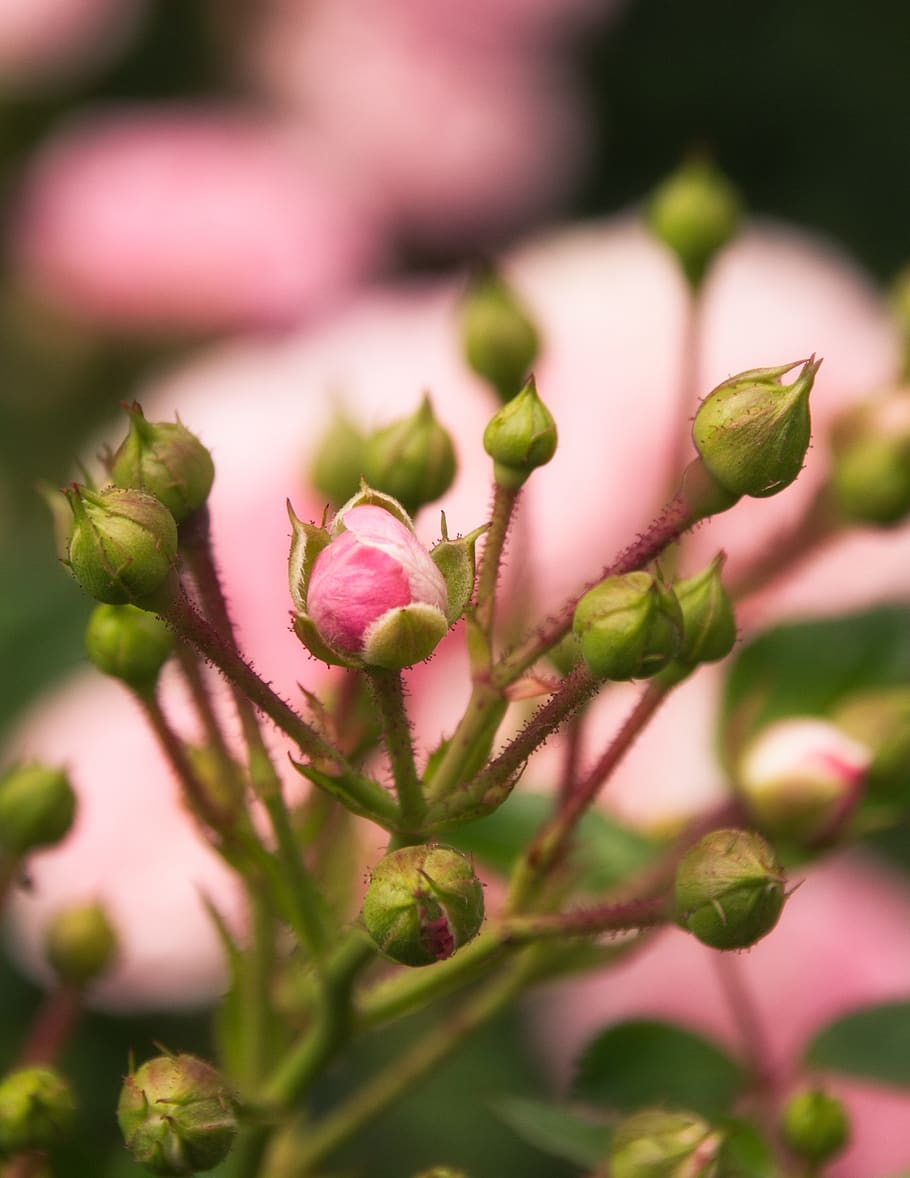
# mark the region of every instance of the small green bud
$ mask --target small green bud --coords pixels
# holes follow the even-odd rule
[[[721,575],[726,556],[721,552],[704,571],[674,584],[674,591],[682,612],[683,626],[682,644],[678,656],[679,661],[691,667],[723,659],[732,649],[737,637],[736,622],[731,601],[722,584]]]
[[[772,930],[779,918],[785,899],[783,874],[769,845],[757,834],[741,830],[724,829],[711,832],[690,849],[679,863],[675,884],[676,921],[706,945],[719,949],[739,949],[751,946]]]
[[[343,409],[337,411],[321,440],[315,449],[309,472],[309,481],[314,489],[326,496],[331,506],[338,508],[357,492],[364,472],[364,454],[365,436],[348,414]]]
[[[698,287],[715,255],[737,235],[741,219],[741,202],[736,189],[719,170],[704,160],[693,160],[684,164],[655,191],[648,205],[647,219],[653,233],[677,256],[692,287]]]
[[[71,829],[76,809],[76,797],[66,772],[33,762],[10,769],[0,780],[0,850],[17,857],[36,849],[59,843]]]
[[[537,359],[540,348],[538,332],[531,318],[513,290],[491,269],[479,270],[468,286],[460,309],[461,333],[465,355],[470,368],[491,385],[504,403],[515,396]]]
[[[178,543],[176,523],[170,511],[157,499],[139,490],[107,488],[97,492],[75,485],[66,492],[75,519],[70,541],[68,563],[80,587],[97,600],[111,604],[131,604],[152,608],[166,602],[175,590],[175,565]]]
[[[177,523],[181,523],[206,502],[213,483],[215,471],[211,454],[198,438],[179,422],[153,423],[146,421],[138,402],[127,408],[130,418],[129,433],[110,461],[108,474],[116,487],[143,491],[159,500],[171,513]]]
[[[844,1149],[850,1139],[850,1125],[846,1111],[841,1101],[820,1089],[815,1088],[805,1090],[791,1097],[784,1110],[781,1123],[781,1132],[787,1147],[798,1157],[814,1165],[820,1165],[829,1161]]]
[[[607,578],[583,596],[576,607],[572,628],[580,640],[582,656],[590,672],[595,676],[615,680],[624,680],[649,677],[659,671],[678,655],[682,638],[683,618],[676,595],[645,571]]]
[[[412,966],[424,966],[446,959],[476,935],[483,921],[484,909],[483,889],[467,857],[454,849],[439,845],[406,846],[387,855],[373,870],[362,908],[362,918],[367,931],[385,956],[401,964]]]
[[[902,521],[910,511],[910,390],[904,388],[891,391],[842,413],[833,424],[831,435],[832,463],[831,481],[837,503],[846,518],[855,522],[883,526],[893,525]]]
[[[832,715],[832,720],[841,731],[871,751],[872,759],[866,778],[866,790],[870,799],[903,807],[910,799],[910,689],[900,686],[872,690],[848,696]]]
[[[127,1146],[133,1153],[137,1162],[156,1174],[168,1176],[191,1175],[214,1168],[228,1155],[237,1132],[238,1124],[235,1098],[218,1072],[209,1064],[188,1054],[158,1056],[148,1061],[125,1080],[117,1110],[118,1121]]]
[[[363,455],[363,475],[369,485],[395,497],[412,516],[421,507],[441,497],[451,487],[456,471],[455,451],[450,435],[435,417],[429,396],[425,395],[420,407],[411,415],[375,432],[366,440]]]
[[[714,1178],[718,1173],[718,1159],[724,1136],[698,1116],[689,1112],[658,1109],[649,1109],[631,1115],[616,1125],[608,1152],[610,1178]]]
[[[534,378],[530,377],[519,393],[504,405],[488,423],[483,436],[484,449],[494,459],[494,475],[497,483],[504,487],[515,489],[521,487],[533,470],[548,463],[556,451],[558,434],[554,419],[538,395]]]
[[[131,605],[98,604],[91,614],[86,628],[85,643],[86,652],[91,662],[103,673],[120,680],[141,693],[153,688],[163,666],[173,650],[175,639],[173,632],[155,615]]]
[[[788,840],[803,845],[832,840],[841,830],[862,798],[872,757],[871,749],[853,739],[828,720],[812,716],[791,716],[766,725],[746,747],[736,767],[734,785],[754,823],[770,837]]]
[[[794,482],[802,467],[810,438],[809,394],[821,361],[813,358],[777,367],[747,371],[732,377],[718,386],[701,402],[695,417],[692,434],[695,446],[711,474],[730,494],[769,497]],[[778,378],[798,365],[803,364],[798,378],[790,385],[781,385]]]
[[[57,1070],[48,1066],[22,1067],[6,1076],[0,1083],[0,1158],[24,1152],[47,1149],[66,1140],[74,1126],[76,1106],[70,1086]]]
[[[49,963],[63,983],[83,988],[104,974],[114,963],[118,950],[117,936],[103,908],[97,902],[65,909],[56,913],[45,930],[45,953]]]

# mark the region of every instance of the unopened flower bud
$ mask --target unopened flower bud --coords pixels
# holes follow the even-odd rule
[[[831,485],[838,505],[849,521],[885,526],[901,522],[910,511],[910,388],[900,388],[854,407],[840,415],[833,425],[831,435],[832,460]]]
[[[127,437],[110,460],[109,475],[115,486],[143,491],[159,500],[170,511],[177,523],[181,523],[206,502],[214,480],[214,466],[210,452],[180,421],[156,423],[146,421],[139,405],[135,403],[127,409],[131,420]]]
[[[679,652],[682,638],[683,618],[676,595],[645,571],[607,578],[583,596],[576,607],[573,628],[580,640],[582,657],[593,676],[615,680],[624,680],[649,677],[668,664]]]
[[[118,1121],[127,1146],[133,1153],[137,1162],[156,1174],[170,1176],[191,1175],[214,1168],[228,1155],[236,1134],[238,1126],[235,1098],[218,1072],[209,1064],[188,1054],[158,1056],[148,1061],[125,1080],[117,1110]]]
[[[435,417],[429,396],[425,396],[415,413],[375,432],[365,441],[362,474],[370,485],[396,498],[412,516],[418,509],[442,496],[452,484],[456,470],[455,452],[450,435]]]
[[[139,490],[107,488],[97,492],[75,486],[66,492],[74,515],[74,524],[70,539],[68,564],[81,588],[99,601],[114,604],[130,603],[151,608],[165,603],[174,590],[174,569],[178,543],[176,523],[170,511],[157,499]]]
[[[657,188],[648,205],[647,218],[652,231],[677,257],[692,287],[698,287],[715,255],[734,239],[738,231],[742,213],[740,198],[735,188],[719,170],[707,161],[698,159],[685,163]]]
[[[44,1150],[64,1142],[73,1130],[76,1107],[72,1091],[68,1083],[56,1069],[48,1066],[22,1067],[6,1076],[0,1083],[0,1158],[28,1151]]]
[[[814,1166],[828,1162],[844,1149],[850,1138],[850,1126],[846,1111],[841,1101],[820,1089],[812,1087],[791,1097],[784,1110],[781,1122],[781,1133],[788,1148],[798,1157]]]
[[[810,438],[809,394],[821,361],[813,358],[777,367],[747,371],[732,377],[718,386],[701,402],[695,417],[692,434],[695,446],[711,474],[730,494],[769,497],[794,482],[802,467]],[[778,378],[802,363],[799,377],[790,385],[781,385]]]
[[[154,687],[163,666],[173,650],[175,639],[173,632],[155,615],[131,605],[98,604],[91,614],[86,628],[85,643],[86,652],[91,662],[103,673],[120,680],[137,691],[144,692]]]
[[[515,396],[536,361],[540,347],[537,329],[514,291],[491,269],[479,271],[469,285],[461,305],[461,330],[464,349],[469,366],[495,389],[502,401],[506,402]]]
[[[97,902],[64,909],[56,913],[45,930],[44,939],[46,957],[61,982],[83,988],[104,974],[111,966],[116,958],[118,947],[116,934],[103,908]]]
[[[446,959],[477,934],[484,917],[483,888],[466,856],[451,848],[437,845],[406,846],[387,855],[373,870],[362,908],[362,916],[365,927],[383,954],[397,963],[412,966],[424,966]]]
[[[631,1115],[616,1125],[609,1148],[609,1173],[612,1178],[714,1178],[718,1173],[718,1161],[724,1135],[694,1113],[661,1109],[649,1109]]]
[[[20,856],[38,848],[54,845],[62,840],[71,828],[76,810],[76,797],[66,772],[37,763],[19,765],[0,777],[0,851],[15,856]]]
[[[380,506],[365,504],[342,509],[333,521],[331,540],[317,555],[307,579],[304,608],[325,646],[365,665],[394,669],[410,666],[428,657],[448,629],[446,583],[430,556],[403,519]]]
[[[682,612],[683,632],[681,647],[677,659],[688,667],[723,659],[732,649],[737,637],[736,622],[731,601],[723,586],[721,575],[726,557],[722,552],[702,572],[674,584],[673,589]]]
[[[338,508],[356,493],[364,473],[364,456],[365,436],[345,410],[338,410],[315,450],[309,473],[309,480],[314,489],[324,495],[333,507]]]
[[[534,378],[530,377],[519,393],[504,405],[488,423],[483,436],[483,446],[494,462],[494,478],[501,486],[514,489],[522,486],[533,470],[548,463],[556,452],[558,436],[554,419],[538,395]]]
[[[675,902],[677,922],[705,944],[717,949],[739,949],[751,946],[772,930],[780,915],[785,899],[783,874],[768,844],[757,834],[741,830],[723,829],[710,832],[684,855],[678,866],[675,884]]]
[[[831,716],[840,731],[871,752],[872,759],[866,774],[865,786],[868,799],[897,809],[901,816],[910,796],[910,688],[895,685],[854,694],[845,698]]]
[[[736,769],[735,786],[756,826],[770,836],[807,844],[830,839],[839,831],[862,797],[867,773],[872,761],[871,750],[850,737],[829,721],[810,716],[788,718],[766,725],[745,749]]]

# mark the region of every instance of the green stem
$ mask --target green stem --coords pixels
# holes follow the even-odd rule
[[[429,798],[431,809],[438,803],[443,803],[443,808],[455,789],[471,779],[481,770],[489,755],[495,735],[509,705],[500,692],[481,680],[475,683],[465,712],[448,743],[445,751],[433,774],[429,789]]]
[[[208,746],[214,751],[224,772],[237,776],[238,766],[228,746],[227,740],[213,702],[212,695],[201,665],[197,652],[185,642],[177,642],[176,657],[202,724]]]
[[[536,951],[532,948],[524,951],[508,971],[458,1007],[407,1051],[393,1060],[312,1130],[306,1144],[296,1158],[297,1172],[300,1176],[315,1174],[328,1158],[407,1092],[415,1083],[445,1060],[474,1032],[505,1008],[526,986],[532,978],[536,961]]]
[[[402,828],[411,831],[419,831],[427,810],[420,779],[416,768],[410,723],[405,707],[401,673],[398,671],[372,668],[366,673],[381,716],[383,739],[391,768],[400,810]]]
[[[475,621],[487,639],[487,649],[491,649],[492,637],[495,622],[496,592],[505,544],[520,492],[520,488],[507,488],[496,482],[494,486],[494,495],[490,526],[486,535],[479,574],[474,614]]]
[[[83,991],[81,987],[70,985],[60,985],[46,995],[37,1013],[19,1054],[18,1065],[23,1066],[55,1063],[69,1040],[83,1012]]]
[[[582,936],[594,936],[609,932],[633,931],[666,923],[670,917],[667,901],[662,898],[647,898],[625,902],[581,907],[563,913],[508,917],[499,925],[499,937],[507,944]]]
[[[0,852],[0,911],[2,911],[9,893],[21,872],[23,875],[23,861],[21,857]]]
[[[291,923],[300,943],[318,963],[331,942],[325,902],[319,888],[303,861],[284,798],[280,792],[269,792],[264,801],[276,842],[276,852],[287,881]]]

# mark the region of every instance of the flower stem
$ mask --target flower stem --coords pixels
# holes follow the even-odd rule
[[[61,985],[48,993],[34,1020],[19,1054],[19,1066],[51,1064],[57,1059],[70,1038],[83,1010],[83,991],[81,987],[70,985]]]
[[[583,907],[556,914],[517,916],[505,918],[499,927],[499,936],[507,944],[526,941],[583,936],[593,936],[610,932],[632,931],[665,923],[669,918],[669,910],[665,898],[647,898],[620,903],[603,904]]]
[[[490,526],[486,535],[478,580],[478,585],[474,613],[475,622],[487,639],[487,649],[492,650],[492,638],[495,622],[496,592],[506,540],[520,494],[520,488],[507,488],[496,482],[494,486],[494,495]]]
[[[427,809],[415,763],[410,721],[405,707],[401,672],[371,667],[367,673],[369,682],[381,717],[384,743],[391,768],[400,810],[402,828],[411,831],[419,831]]]

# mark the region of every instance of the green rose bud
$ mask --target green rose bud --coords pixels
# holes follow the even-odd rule
[[[469,285],[461,306],[461,331],[465,355],[471,369],[491,385],[504,403],[515,396],[535,362],[540,348],[538,333],[528,313],[513,290],[490,268],[478,272]]]
[[[346,412],[339,410],[335,415],[317,447],[309,471],[309,480],[315,490],[324,495],[333,507],[338,508],[357,492],[364,472],[364,453],[365,439],[363,433]]]
[[[683,618],[675,594],[646,572],[634,572],[625,575],[609,577],[583,596],[576,607],[573,628],[580,641],[582,657],[593,676],[615,680],[624,680],[649,677],[667,665],[679,652],[682,638]]]
[[[784,1110],[781,1123],[781,1133],[788,1148],[798,1157],[815,1166],[828,1162],[843,1150],[849,1141],[850,1127],[846,1111],[841,1101],[818,1088],[804,1090],[790,1098]]]
[[[74,485],[67,493],[75,522],[70,538],[68,564],[81,588],[97,600],[111,604],[135,604],[149,609],[166,604],[175,590],[175,564],[178,544],[176,523],[170,511],[157,499],[141,491],[110,488],[97,492]]]
[[[617,1124],[610,1145],[608,1157],[610,1178],[714,1178],[718,1173],[718,1159],[724,1136],[698,1116],[689,1112],[654,1109],[635,1113]]]
[[[214,1168],[227,1156],[235,1138],[238,1126],[235,1098],[217,1071],[209,1064],[188,1054],[158,1056],[148,1061],[125,1080],[117,1110],[118,1121],[127,1146],[133,1153],[137,1162],[157,1175],[174,1176],[191,1175]]]
[[[505,404],[489,422],[483,435],[483,446],[494,462],[494,475],[496,482],[505,487],[514,489],[522,486],[533,470],[549,462],[555,453],[557,445],[557,431],[554,419],[539,397],[532,376],[518,394]]]
[[[720,171],[704,160],[694,160],[684,164],[655,191],[647,210],[647,219],[652,231],[677,257],[692,287],[698,287],[715,255],[736,236],[741,222],[741,203],[737,191]]]
[[[57,1070],[48,1066],[23,1067],[7,1075],[0,1083],[0,1158],[28,1151],[43,1150],[59,1144],[67,1139],[74,1126],[76,1106],[70,1086]]]
[[[910,511],[910,390],[903,388],[887,393],[842,413],[834,423],[831,434],[832,466],[831,478],[834,495],[840,509],[850,521],[887,527],[901,522]]]
[[[702,942],[714,948],[725,950],[749,947],[770,932],[777,923],[785,900],[784,877],[770,847],[759,835],[750,832],[724,829],[711,832],[690,849],[679,863],[675,884],[675,902],[677,922]]]
[[[76,809],[76,796],[66,773],[58,769],[34,763],[21,765],[12,769],[0,778],[0,851],[18,857],[38,848],[54,845],[62,840],[71,829]]]
[[[682,613],[683,631],[681,647],[677,657],[679,661],[689,667],[722,659],[733,649],[737,635],[736,622],[731,601],[722,584],[721,575],[726,556],[721,552],[706,569],[694,576],[676,583],[673,588]]]
[[[117,936],[103,908],[96,903],[64,909],[56,913],[45,930],[45,949],[47,960],[63,983],[83,988],[107,972],[114,962],[118,951]]]
[[[173,650],[175,639],[173,632],[155,615],[131,605],[98,604],[90,615],[85,637],[86,652],[91,662],[103,673],[120,680],[140,693],[154,688],[161,670]]]
[[[437,845],[404,847],[387,855],[373,870],[362,908],[362,918],[367,931],[385,956],[401,964],[412,966],[425,966],[446,959],[476,935],[483,921],[484,909],[483,888],[466,856],[452,848]]]
[[[425,396],[419,408],[410,417],[397,421],[373,434],[366,440],[363,453],[363,475],[369,485],[395,497],[412,516],[421,507],[436,500],[450,488],[456,472],[455,453],[451,437],[435,417],[429,396]]]
[[[720,485],[732,494],[765,497],[775,494],[793,482],[802,468],[810,437],[809,395],[821,360],[805,360],[773,368],[750,370],[732,377],[718,386],[701,402],[693,424],[693,441],[705,465]],[[791,385],[781,385],[778,378],[798,365],[802,364],[801,373]]]
[[[177,523],[181,523],[206,502],[214,480],[214,466],[210,452],[182,423],[152,423],[145,420],[140,405],[135,403],[128,409],[130,424],[128,435],[109,462],[109,475],[116,487],[143,491],[159,500],[171,513]]]

